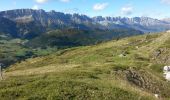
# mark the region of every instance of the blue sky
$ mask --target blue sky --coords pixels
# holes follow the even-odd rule
[[[170,19],[170,0],[0,0],[0,11],[15,9],[26,8],[39,9],[43,9],[47,11],[54,10],[61,12],[70,13],[76,13],[85,14],[92,17],[93,16],[100,16],[98,15],[105,16],[118,16],[127,17],[144,16],[156,18],[162,19],[160,18],[165,18],[169,17]]]

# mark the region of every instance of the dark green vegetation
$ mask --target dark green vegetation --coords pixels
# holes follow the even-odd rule
[[[42,35],[31,40],[26,44],[29,46],[35,48],[39,47],[46,48],[48,46],[52,47],[65,48],[69,47],[82,46],[95,44],[106,41],[114,39],[119,39],[125,37],[137,35],[144,34],[141,32],[136,30],[130,29],[124,29],[106,30],[84,30],[70,29],[66,29],[64,30],[60,30],[50,31]]]
[[[84,30],[66,29],[64,30],[60,30],[50,31],[34,38],[33,39],[29,39],[15,38],[9,35],[4,33],[0,33],[0,63],[2,63],[6,65],[4,66],[8,66],[16,62],[27,59],[28,58],[34,57],[47,55],[53,52],[58,50],[72,47],[89,45],[96,44],[101,42],[106,41],[113,39],[117,39],[134,35],[138,35],[143,33],[142,32],[130,29],[104,30],[96,30],[90,31]]]
[[[116,40],[95,45],[82,47],[71,48],[63,50],[60,50],[50,55],[44,57],[40,57],[28,59],[20,63],[17,63],[4,70],[4,79],[0,83],[0,97],[2,100],[17,99],[42,100],[56,100],[99,100],[155,100],[154,94],[159,94],[160,99],[166,100],[170,100],[170,83],[166,81],[163,77],[162,72],[162,67],[169,64],[170,54],[169,42],[167,42],[170,38],[170,33],[159,33],[161,34],[146,35],[138,36]],[[165,55],[168,59],[162,59]]]
[[[45,49],[37,47],[36,49],[31,48],[25,45],[28,41],[29,40],[25,40],[17,38],[14,39],[10,37],[4,35],[0,35],[0,63],[3,63],[5,67],[7,67],[12,64],[23,60],[29,58],[34,57],[47,55],[57,50],[58,49],[54,47],[54,48],[49,47]]]

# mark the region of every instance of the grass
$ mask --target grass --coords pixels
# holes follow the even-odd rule
[[[28,41],[27,40],[15,39],[7,39],[2,38],[1,40],[0,38],[0,48],[1,46],[0,53],[0,62],[4,64],[7,67],[14,63],[22,61],[29,58],[35,57],[48,55],[58,50],[58,48],[53,47],[55,48],[48,47],[45,49],[39,48],[35,49],[28,47],[27,47],[23,44]]]
[[[0,82],[0,98],[3,100],[15,99],[38,100],[103,100],[155,100],[154,94],[158,91],[158,93],[162,99],[168,100],[170,98],[169,94],[170,90],[170,84],[163,79],[162,74],[162,70],[163,64],[159,64],[153,61],[150,57],[153,54],[147,50],[156,50],[167,42],[159,40],[166,38],[170,34],[157,34],[147,36],[149,35],[138,36],[127,38],[122,39],[118,41],[113,40],[113,41],[102,43],[97,45],[73,48],[62,50],[47,56],[28,59],[20,63],[17,63],[6,69],[4,72],[5,79]],[[161,42],[159,44],[155,44],[155,40]],[[122,54],[126,55],[123,57],[119,56]]]
[[[34,100],[41,99],[39,100],[45,99],[43,100],[50,99],[48,100],[54,99],[63,100],[67,100],[78,99],[85,100],[89,99],[96,100],[100,99],[101,100],[106,100],[110,99],[114,100],[117,99],[121,100],[125,98],[127,99],[125,100],[137,100],[135,99],[140,97],[138,93],[131,92],[128,90],[123,89],[118,87],[110,86],[110,84],[103,83],[102,81],[98,80],[93,80],[93,81],[89,79],[84,82],[79,79],[71,79],[67,78],[67,81],[64,76],[64,80],[62,77],[54,77],[54,75],[50,76],[52,75],[44,75],[40,77],[31,77],[31,79],[31,81],[29,77],[24,77],[24,79],[16,80],[13,77],[13,86],[9,86],[8,89],[4,90],[2,89],[0,95],[2,99],[12,99],[10,98],[17,99],[29,99]],[[141,96],[140,98],[143,99],[150,100],[151,98],[145,96]],[[86,75],[88,74],[84,74],[84,80],[85,78],[86,77],[92,78]]]
[[[65,71],[63,72],[43,74],[27,76],[22,77],[20,76],[11,77],[8,81],[3,81],[0,87],[1,91],[0,90],[0,95],[2,99],[7,99],[7,100],[12,98],[15,99],[36,99],[34,100],[41,99],[50,99],[57,99],[61,100],[62,99],[66,100],[79,99],[88,100],[86,99],[99,100],[97,99],[104,100],[102,99],[107,100],[109,99],[114,100],[118,99],[119,100],[126,98],[126,100],[135,100],[140,97],[143,100],[149,100],[154,98],[150,97],[146,92],[145,94],[147,95],[141,94],[133,90],[129,91],[126,87],[126,89],[121,86],[117,86],[113,84],[115,83],[116,84],[115,80],[111,79],[100,79],[99,76],[100,76],[98,72],[79,70],[76,68],[71,70],[73,71]],[[3,88],[6,87],[6,89]],[[101,75],[104,76],[106,75]]]

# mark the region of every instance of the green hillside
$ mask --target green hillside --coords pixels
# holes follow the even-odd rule
[[[97,45],[77,47],[58,51],[50,55],[44,57],[40,57],[28,59],[20,63],[17,63],[4,70],[4,79],[0,83],[0,96],[1,100],[13,100],[18,99],[25,100],[155,100],[154,94],[159,94],[159,98],[165,100],[170,100],[170,83],[163,78],[162,67],[166,65],[170,64],[170,33],[160,33],[158,34],[144,35],[121,39],[122,40],[115,40],[103,43]]]
[[[27,46],[35,48],[39,47],[43,48],[47,48],[49,45],[50,47],[65,48],[72,47],[90,45],[99,43],[105,41],[113,40],[114,39],[118,39],[120,38],[132,36],[144,34],[143,32],[137,30],[131,29],[123,29],[105,30],[98,30],[100,29],[92,30],[86,30],[68,29],[58,30],[60,29],[56,30],[53,30],[45,33],[37,37],[30,40],[27,44]]]
[[[0,35],[0,63],[2,63],[7,67],[14,63],[22,61],[26,59],[34,57],[47,55],[53,52],[58,50],[57,48],[53,47],[42,48],[38,47],[35,49],[25,46],[27,45],[24,44],[28,42],[28,40],[16,38],[12,38],[4,35]]]
[[[42,34],[32,39],[16,38],[10,36],[9,34],[5,33],[0,33],[0,63],[2,63],[7,67],[14,63],[22,61],[26,59],[31,58],[47,55],[52,53],[58,50],[74,47],[81,46],[85,46],[90,45],[97,44],[104,41],[108,41],[113,39],[117,39],[130,36],[139,35],[143,34],[143,32],[132,29],[125,29],[105,30],[86,30],[68,29],[58,30],[60,29],[56,30],[53,30]]]

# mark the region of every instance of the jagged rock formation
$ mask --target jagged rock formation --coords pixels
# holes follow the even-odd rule
[[[14,10],[4,11],[0,12],[0,17],[2,17],[8,19],[11,23],[15,23],[17,25],[13,28],[16,30],[17,30],[17,35],[18,37],[22,37],[31,38],[36,36],[40,34],[51,30],[58,29],[72,28],[81,29],[85,29],[87,30],[95,28],[95,25],[93,25],[92,21],[93,20],[88,17],[84,15],[72,14],[74,15],[68,14],[66,14],[58,12],[53,11],[47,12],[46,12],[43,10],[22,9],[21,9],[16,9],[18,10]],[[7,33],[11,33],[13,32],[9,32]],[[5,31],[0,31],[3,32]]]
[[[97,22],[101,24],[110,28],[113,28],[117,26],[118,24],[120,28],[121,27],[132,28],[143,31],[144,32],[157,32],[164,31],[170,28],[170,22],[168,21],[164,21],[160,20],[147,17],[139,17],[129,18],[113,17],[107,17],[97,16],[99,17],[95,17],[93,18],[95,22]]]
[[[170,18],[164,18],[166,19],[161,19],[166,22],[170,22]]]
[[[156,32],[165,31],[170,29],[170,23],[169,21],[161,20],[145,17],[124,18],[118,17],[104,17],[100,16],[91,18],[85,15],[73,14],[67,14],[59,12],[53,11],[47,12],[43,10],[22,9],[15,9],[17,10],[12,10],[4,11],[0,12],[0,17],[5,19],[0,21],[0,23],[4,23],[4,20],[8,20],[9,21],[5,23],[7,25],[6,26],[5,30],[0,30],[0,32],[6,32],[10,34],[14,34],[19,37],[26,38],[32,38],[37,36],[40,34],[56,29],[63,29],[67,28],[84,30],[93,30],[100,29],[104,30],[109,29],[107,30],[118,29],[132,29],[139,30],[145,32]],[[12,25],[11,24],[16,26],[12,26],[15,31],[11,32],[7,29]],[[0,25],[1,28],[4,25]]]

